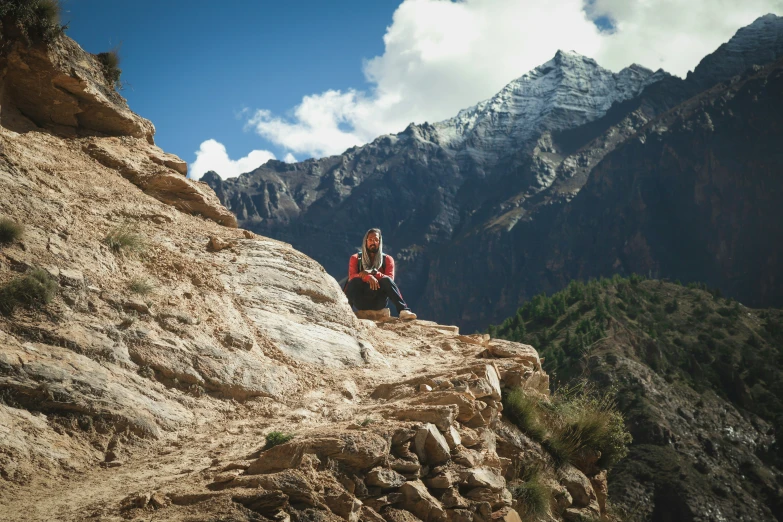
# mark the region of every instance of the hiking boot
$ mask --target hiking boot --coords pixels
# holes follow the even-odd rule
[[[413,320],[417,318],[417,315],[411,311],[406,309],[399,312],[399,318],[402,320]]]

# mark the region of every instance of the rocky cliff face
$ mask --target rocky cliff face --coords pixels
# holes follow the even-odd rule
[[[336,282],[312,259],[287,244],[236,228],[206,187],[185,179],[181,160],[160,151],[132,128],[107,132],[82,122],[47,128],[13,96],[2,107],[25,119],[0,120],[0,275],[0,511],[4,520],[162,519],[412,521],[516,522],[529,504],[513,489],[524,484],[523,470],[538,470],[538,483],[553,497],[541,496],[537,510],[549,521],[606,515],[606,472],[594,467],[557,466],[547,451],[503,418],[502,394],[513,387],[546,402],[549,380],[533,347],[460,333],[458,328],[425,321],[357,320]],[[51,301],[28,306],[37,293],[17,294],[32,274],[56,293]],[[68,50],[73,60],[92,60],[67,39],[43,49],[24,50],[48,57]],[[47,63],[29,62],[30,74],[45,82],[60,74]],[[297,435],[291,442],[270,448],[263,441],[279,439],[282,431]],[[3,75],[4,92],[18,92],[15,75]],[[121,118],[128,108],[120,104],[113,115],[107,107],[106,119]],[[59,111],[38,99],[41,115]],[[87,79],[82,92],[100,90]]]
[[[561,209],[569,208],[595,166],[609,153],[658,116],[719,81],[727,81],[754,63],[764,63],[781,52],[783,25],[780,18],[770,14],[746,28],[701,63],[686,81],[634,66],[614,75],[586,57],[560,52],[552,60],[510,84],[496,96],[444,122],[411,126],[399,135],[384,136],[363,147],[347,150],[344,155],[291,165],[271,162],[240,178],[222,181],[216,174],[204,178],[245,227],[285,240],[319,260],[334,277],[345,275],[347,254],[356,248],[366,227],[381,226],[392,254],[399,258],[399,279],[407,300],[428,317],[457,323],[469,329],[480,328],[509,314],[526,298],[541,291],[561,288],[573,273],[555,255],[563,245],[549,240]],[[618,268],[606,252],[589,256],[572,249],[572,254],[592,273],[611,273]],[[742,296],[762,305],[770,294],[755,290],[768,284],[758,280]],[[533,261],[555,252],[552,261]],[[659,276],[680,277],[663,270]],[[684,250],[672,256],[683,257],[689,254]],[[721,271],[711,263],[709,271]]]

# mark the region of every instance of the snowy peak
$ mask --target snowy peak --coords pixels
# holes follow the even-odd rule
[[[472,107],[460,111],[456,117],[434,124],[440,143],[454,149],[482,150],[480,159],[490,161],[511,148],[518,148],[522,143],[541,131],[571,128],[599,118],[615,103],[638,95],[652,80],[657,81],[662,76],[636,64],[615,73],[601,67],[592,59],[573,52],[559,50],[552,59],[508,84],[495,96]]]
[[[687,79],[703,90],[719,82],[725,81],[736,75],[740,74],[753,65],[762,65],[776,60],[783,57],[783,17],[772,14],[767,14],[757,19],[751,24],[738,30],[731,39],[701,61],[693,72],[689,73]]]

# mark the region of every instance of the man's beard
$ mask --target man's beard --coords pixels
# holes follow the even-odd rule
[[[368,253],[377,253],[379,248],[377,245],[371,245],[373,246],[368,246],[367,249]]]

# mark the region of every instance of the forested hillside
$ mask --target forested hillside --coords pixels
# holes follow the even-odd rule
[[[536,345],[557,388],[587,376],[605,390],[613,390],[634,439],[630,457],[620,463],[610,482],[613,498],[631,513],[648,513],[655,520],[677,515],[676,520],[689,520],[708,505],[711,497],[717,498],[716,509],[736,520],[753,506],[781,507],[780,470],[783,454],[775,437],[783,428],[783,311],[774,309],[753,310],[697,283],[686,285],[634,276],[570,283],[566,289],[550,296],[537,295],[501,324],[489,328],[490,335]]]

